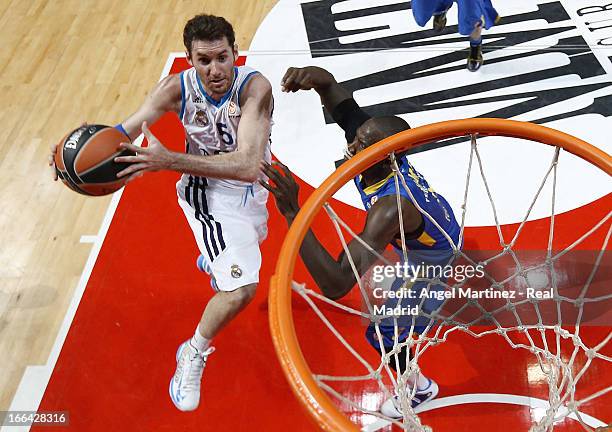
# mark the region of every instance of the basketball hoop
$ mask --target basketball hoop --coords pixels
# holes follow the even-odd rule
[[[270,282],[269,305],[270,327],[276,351],[285,374],[293,391],[321,429],[332,431],[359,431],[358,427],[345,416],[316,381],[302,353],[297,338],[292,315],[292,277],[301,244],[316,215],[341,187],[369,167],[389,157],[391,153],[404,151],[425,144],[445,139],[463,136],[481,137],[500,136],[530,140],[562,149],[586,161],[612,176],[612,158],[601,150],[571,135],[532,123],[497,119],[468,119],[441,122],[416,128],[390,137],[357,154],[341,166],[321,184],[308,199],[301,209],[284,240],[279,256],[275,273]]]

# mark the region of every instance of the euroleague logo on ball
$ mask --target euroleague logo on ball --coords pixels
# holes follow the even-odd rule
[[[125,185],[125,177],[119,178],[117,174],[127,167],[127,162],[115,162],[116,156],[129,156],[135,154],[127,149],[120,150],[120,144],[126,140],[126,135],[115,128],[107,125],[95,124],[97,125],[83,125],[66,135],[58,145],[54,156],[55,168],[57,176],[68,187],[74,191],[85,195],[94,196],[106,195],[114,192]]]
[[[86,127],[82,127],[78,129],[69,137],[64,146],[65,149],[76,150],[77,144],[79,140],[87,128]]]

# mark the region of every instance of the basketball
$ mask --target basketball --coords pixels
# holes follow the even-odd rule
[[[121,149],[119,145],[123,142],[129,142],[129,137],[113,127],[102,125],[83,125],[66,135],[59,144],[54,157],[57,175],[70,189],[82,194],[92,196],[98,196],[110,194],[123,187],[127,178],[117,178],[116,174],[126,168],[129,163],[117,163],[113,160],[119,156],[133,155],[131,151]]]

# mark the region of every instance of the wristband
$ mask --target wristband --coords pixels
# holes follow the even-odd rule
[[[115,125],[114,128],[121,132],[125,135],[127,136],[131,143],[131,141],[132,141],[127,132],[124,128],[120,122],[119,124]]]

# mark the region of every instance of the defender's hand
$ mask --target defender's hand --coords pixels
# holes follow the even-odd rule
[[[130,150],[136,154],[132,156],[121,156],[114,159],[115,162],[131,163],[131,165],[117,174],[118,178],[129,176],[127,182],[141,176],[148,171],[157,171],[171,168],[173,160],[171,151],[164,147],[162,143],[155,137],[149,129],[147,123],[143,121],[142,130],[148,142],[148,147],[139,147],[129,143],[121,143],[121,148]]]
[[[286,218],[290,225],[299,211],[298,197],[299,187],[295,181],[290,170],[284,165],[279,162],[275,162],[271,165],[266,162],[262,162],[261,167],[262,172],[275,184],[267,183],[261,180],[259,181],[261,185],[273,194],[276,200],[277,207],[282,215]],[[280,170],[274,169],[273,167],[280,167]],[[281,175],[280,171],[285,174]]]
[[[290,67],[285,74],[281,82],[282,92],[295,92],[299,90],[321,89],[325,88],[335,82],[335,80],[332,74],[323,68],[312,66],[308,66],[303,68],[296,68]]]

